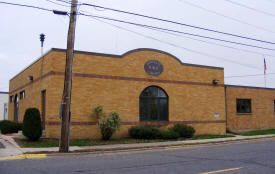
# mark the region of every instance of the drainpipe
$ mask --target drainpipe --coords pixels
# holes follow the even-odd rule
[[[226,127],[226,132],[228,129],[228,125],[227,112],[227,95],[226,90],[227,86],[225,85],[224,84],[224,88],[225,102],[225,113]]]

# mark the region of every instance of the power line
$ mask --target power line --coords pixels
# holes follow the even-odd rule
[[[65,5],[60,3],[49,0],[44,0],[54,4],[66,7],[71,7],[69,5]]]
[[[0,3],[8,4],[10,5],[14,5],[26,7],[34,8],[42,10],[50,11],[52,12],[53,10],[42,8],[34,6],[19,4],[12,3],[2,2],[0,0]],[[194,52],[198,54],[205,55],[203,56],[208,56],[209,58],[209,56],[218,58],[222,58],[220,57],[219,57],[207,54],[208,53],[205,53],[193,50],[183,47],[179,46],[182,48],[189,51]],[[143,27],[151,29],[155,29],[164,30],[161,28],[156,28],[152,26],[148,26],[144,25]],[[102,18],[98,16],[90,15],[81,14],[81,15],[93,17],[98,18]],[[241,65],[245,65],[243,64],[241,64],[237,62],[225,59],[223,59],[232,63],[236,63]],[[257,67],[251,66],[246,66],[251,68],[255,68],[259,69]],[[171,45],[177,46],[174,44],[168,43]],[[153,40],[159,40],[157,39],[153,38],[155,39]],[[105,19],[107,18],[103,18],[104,20]],[[143,25],[141,24],[140,24],[141,26]],[[161,41],[160,39],[159,41]],[[177,47],[179,47],[178,45]]]
[[[165,44],[168,45],[185,50],[186,51],[194,53],[211,58],[215,58],[216,59],[221,60],[235,64],[237,64],[246,67],[254,69],[262,69],[260,68],[255,66],[244,64],[234,61],[221,57],[198,51],[181,46],[165,41],[158,39],[154,37],[139,33],[140,32],[133,31],[117,25],[106,22],[96,18],[93,18],[91,14],[91,16],[87,15],[87,17],[90,17],[94,19],[103,23],[105,23],[114,27],[130,32],[140,36],[144,37],[148,39],[154,40]]]
[[[216,12],[217,11],[210,10],[201,6],[198,5],[185,0],[178,0],[182,3],[185,3],[186,4],[200,9],[207,12],[214,14],[218,16],[224,17],[225,18],[239,23],[244,24],[257,29],[272,33],[275,33],[274,31],[267,29],[263,27],[258,26],[253,24],[248,23],[244,21],[240,20],[239,19],[224,15],[224,14]]]
[[[270,16],[275,17],[275,15],[271,13],[266,12],[258,9],[247,6],[243,4],[239,3],[229,0],[223,0],[226,1],[237,6],[238,6],[249,9],[253,11],[257,11],[256,12],[264,14]]]
[[[233,76],[227,76],[223,78],[236,78],[249,77],[261,76],[265,76],[263,75],[265,74],[252,74],[251,75],[247,75]],[[264,75],[274,75],[275,75],[275,73],[267,73],[267,74]]]
[[[199,39],[194,38],[186,36],[184,36],[177,34],[173,33],[160,30],[149,28],[147,29],[150,29],[161,32],[175,36],[183,38],[186,38],[200,42],[206,43],[212,45],[214,45],[226,48],[237,50],[239,51],[251,53],[263,56],[264,54],[264,56],[275,57],[275,55],[268,54],[264,53],[257,52],[249,50],[238,48],[225,45],[212,42],[206,41]]]
[[[117,12],[121,13],[128,14],[141,17],[147,18],[160,21],[165,22],[171,23],[179,25],[193,28],[217,33],[227,35],[244,39],[252,40],[254,41],[266,43],[271,44],[275,44],[274,42],[267,41],[254,38],[243,36],[235,34],[224,32],[216,30],[206,28],[192,25],[187,24],[178,22],[165,19],[163,19],[155,17],[145,15],[131,12],[127,11],[119,10],[111,8],[101,6],[92,4],[84,3],[80,4],[83,5],[95,7],[103,9]]]
[[[219,39],[211,37],[194,34],[185,32],[163,28],[147,25],[141,24],[125,21],[120,20],[111,18],[97,16],[93,15],[93,17],[109,20],[130,24],[138,26],[147,28],[151,28],[160,30],[172,32],[188,35],[199,37],[203,38],[208,39],[225,42],[233,44],[241,45],[251,47],[263,49],[268,50],[275,51],[275,49],[274,49],[263,47],[247,44],[242,43],[238,42],[235,42],[222,39]],[[0,3],[2,3],[12,5],[16,5],[20,6],[27,7],[35,8],[48,11],[53,11],[51,10],[39,7],[27,5],[11,3],[3,2],[0,1]],[[78,13],[80,14],[78,15],[86,15],[84,14]],[[57,0],[60,1],[65,2],[67,1]]]
[[[275,49],[273,49],[265,47],[257,46],[249,44],[247,44],[239,42],[230,41],[222,39],[211,37],[195,34],[184,32],[176,30],[175,30],[164,28],[148,25],[136,23],[122,20],[106,17],[94,15],[88,15],[83,13],[79,13],[79,15],[88,16],[90,16],[96,18],[102,19],[124,23],[133,25],[146,28],[151,28],[165,31],[177,33],[182,34],[198,37],[208,39],[224,42],[245,46],[268,50],[271,51],[275,51]]]
[[[50,12],[54,11],[52,10],[40,7],[30,5],[20,4],[14,3],[4,2],[0,1],[1,4],[5,4],[10,5],[19,6],[31,8],[42,10],[47,11],[52,11]]]

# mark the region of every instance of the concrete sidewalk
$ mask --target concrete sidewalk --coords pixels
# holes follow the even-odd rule
[[[163,142],[148,143],[126,144],[107,145],[93,146],[71,146],[70,148],[70,152],[100,152],[109,151],[128,150],[132,149],[133,150],[153,148],[160,148],[177,146],[192,145],[196,144],[219,143],[235,141],[238,141],[256,139],[268,138],[275,137],[274,133],[271,135],[267,135],[247,136],[239,136],[227,138],[206,139],[198,140],[171,141]],[[17,145],[12,136],[8,136],[2,135],[0,133],[0,142],[6,147],[4,148],[0,148],[0,158],[3,157],[15,156],[24,154],[41,153],[54,153],[58,152],[58,147],[44,148],[22,148]]]

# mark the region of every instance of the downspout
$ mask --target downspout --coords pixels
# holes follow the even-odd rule
[[[225,85],[224,84],[224,88],[225,102],[225,114],[226,128],[226,132],[228,129],[228,125],[227,112],[227,95],[226,90],[227,86]]]

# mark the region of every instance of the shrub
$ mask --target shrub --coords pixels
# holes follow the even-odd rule
[[[92,116],[98,119],[100,119],[100,117],[104,116],[103,106],[102,108],[102,106],[97,106],[97,107],[93,109],[92,114]]]
[[[176,139],[180,137],[179,133],[176,132],[172,130],[160,130],[160,137],[158,138],[165,139]]]
[[[169,129],[172,130],[178,133],[179,133],[180,137],[189,138],[190,138],[194,135],[195,131],[196,130],[192,127],[184,124],[177,124],[175,125]]]
[[[155,139],[160,137],[160,130],[158,128],[150,126],[144,125],[146,126],[142,125],[137,125],[139,126],[132,126],[129,130],[129,134],[132,138],[141,139]]]
[[[103,116],[102,115],[98,121],[98,124],[100,128],[100,130],[102,137],[103,140],[109,140],[111,137],[116,131],[120,126],[120,122],[121,122],[119,115],[117,112],[111,112],[108,117]]]
[[[2,120],[4,121],[0,121],[0,129],[2,133],[3,134],[12,133],[16,133],[20,130],[22,130],[22,127],[21,129],[22,124],[21,123],[17,123],[12,121],[6,120]]]
[[[36,141],[41,137],[42,133],[42,128],[40,114],[39,110],[35,108],[28,108],[25,112],[23,122],[23,126],[22,131],[24,136],[26,136],[29,140],[34,141]]]

